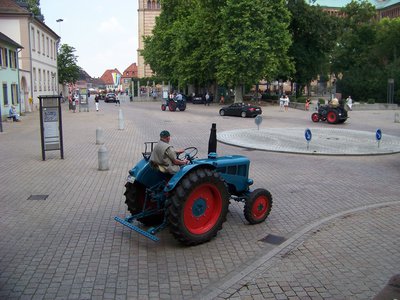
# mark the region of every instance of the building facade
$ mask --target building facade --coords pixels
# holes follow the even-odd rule
[[[367,1],[374,5],[377,11],[377,15],[379,19],[387,17],[390,18],[395,18],[400,17],[400,0],[369,0]],[[312,4],[318,5],[330,14],[340,16],[344,13],[339,10],[344,7],[352,1],[350,0],[317,0]]]
[[[39,102],[38,95],[53,95],[58,93],[57,49],[60,37],[42,21],[36,18],[28,11],[20,6],[13,0],[0,0],[0,25],[1,31],[16,42],[23,46],[23,50],[18,53],[19,67],[21,107],[22,112],[31,111],[38,108]]]
[[[117,92],[122,91],[122,87],[120,83],[122,74],[115,68],[116,69],[112,69],[106,70],[100,78],[103,83],[104,81],[105,89],[109,92]]]
[[[124,70],[121,77],[121,81],[122,91],[126,93],[128,93],[130,88],[132,84],[132,78],[137,78],[138,76],[137,64],[136,63],[132,63],[129,67]]]
[[[138,57],[138,78],[151,77],[153,73],[150,67],[146,65],[143,58],[140,54],[140,52],[144,47],[143,37],[150,36],[155,25],[155,21],[156,17],[160,15],[161,9],[160,0],[139,0],[138,17],[138,24],[139,36],[137,57]]]
[[[18,51],[23,48],[23,47],[7,36],[0,32],[0,79],[1,83],[0,96],[0,117],[3,119],[7,118],[11,105],[14,105],[16,109],[19,114],[21,111],[21,104],[19,92],[19,74],[18,61],[17,57],[18,55]]]

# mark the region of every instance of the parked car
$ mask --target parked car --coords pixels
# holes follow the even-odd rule
[[[262,110],[261,107],[249,104],[241,103],[233,103],[233,104],[221,108],[219,112],[220,116],[239,116],[244,118],[245,117],[255,117],[258,115],[262,114]]]
[[[104,101],[107,102],[116,102],[116,94],[114,93],[107,93]]]
[[[196,94],[196,95],[192,97],[192,103],[195,104],[204,104],[205,100],[203,96],[198,94]]]

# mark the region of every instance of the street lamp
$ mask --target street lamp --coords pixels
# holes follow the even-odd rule
[[[57,19],[56,22],[59,23],[59,34],[61,38],[61,22],[63,22],[63,19],[59,18],[61,19]]]

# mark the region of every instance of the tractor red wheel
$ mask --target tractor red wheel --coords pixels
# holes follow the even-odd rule
[[[315,122],[319,122],[320,118],[318,113],[313,113],[311,117],[312,121]]]
[[[164,111],[166,110],[166,105],[164,104],[161,105],[161,110]]]
[[[177,240],[186,245],[195,245],[206,242],[213,238],[222,227],[223,222],[225,222],[229,203],[229,195],[225,183],[218,173],[214,171],[206,169],[198,169],[191,172],[179,182],[172,195],[168,211],[168,217],[171,232]]]
[[[124,194],[126,198],[125,202],[128,207],[128,211],[133,215],[140,213],[147,209],[148,210],[156,209],[157,207],[155,201],[147,201],[147,207],[144,209],[146,188],[141,184],[137,182],[133,183],[127,182],[125,186],[126,190]],[[141,222],[147,226],[157,225],[162,223],[164,219],[164,213],[160,213],[136,219]]]
[[[334,111],[329,111],[327,114],[327,118],[326,118],[328,123],[332,124],[337,123],[338,119],[338,116],[336,112]]]
[[[247,221],[251,224],[257,224],[263,222],[267,218],[270,213],[272,206],[273,201],[270,192],[264,189],[255,189],[249,196],[245,203],[244,211],[244,215]]]
[[[174,101],[170,101],[168,105],[170,111],[176,111],[176,107],[177,107],[176,103]]]

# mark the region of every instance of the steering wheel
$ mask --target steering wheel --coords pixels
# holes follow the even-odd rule
[[[189,148],[185,148],[183,152],[177,155],[177,159],[178,159],[182,160],[186,158],[187,159],[191,162],[195,157],[198,152],[198,149],[195,147],[187,147]]]

